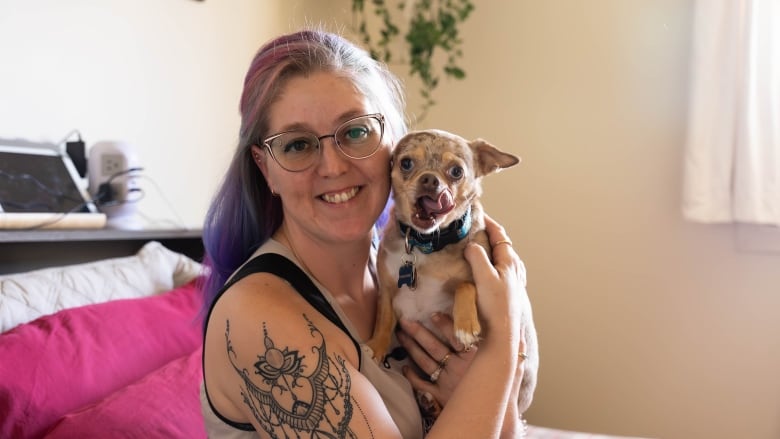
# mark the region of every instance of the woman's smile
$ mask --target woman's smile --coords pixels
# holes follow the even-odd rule
[[[332,192],[320,195],[319,198],[329,203],[334,204],[339,204],[344,203],[350,200],[355,197],[360,190],[360,187],[356,186],[340,191],[336,192]]]

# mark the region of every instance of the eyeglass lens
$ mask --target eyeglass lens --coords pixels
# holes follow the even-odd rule
[[[339,126],[333,134],[319,137],[312,133],[301,131],[294,131],[282,133],[271,137],[264,142],[270,149],[273,158],[284,168],[291,171],[304,170],[313,164],[320,154],[321,140],[330,137],[334,137],[336,144],[343,154],[354,159],[366,158],[373,154],[378,148],[383,134],[383,126],[380,115],[366,115],[349,120]]]

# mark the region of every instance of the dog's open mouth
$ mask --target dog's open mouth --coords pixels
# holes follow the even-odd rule
[[[422,229],[428,229],[436,225],[437,217],[444,215],[451,211],[455,206],[453,196],[449,190],[445,190],[435,196],[424,195],[418,198],[415,207],[416,209],[412,220],[415,226]]]

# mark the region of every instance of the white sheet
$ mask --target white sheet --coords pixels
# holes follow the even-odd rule
[[[201,265],[183,255],[170,251],[158,242],[149,242],[133,256],[108,259],[96,262],[37,270],[23,273],[0,276],[0,333],[15,326],[63,309],[117,299],[141,297],[164,292],[188,282],[200,273]]]

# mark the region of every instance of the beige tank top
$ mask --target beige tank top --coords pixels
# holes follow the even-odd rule
[[[359,370],[375,387],[383,400],[391,416],[405,439],[417,439],[423,437],[423,423],[412,388],[401,372],[399,363],[391,361],[388,368],[371,360],[373,353],[358,337],[356,330],[328,291],[314,279],[311,279],[334,310],[353,340],[357,340],[361,350],[361,362]],[[257,437],[252,425],[232,422],[218,414],[210,403],[204,381],[202,382],[200,392],[201,406],[204,418],[206,430],[210,438],[240,439]],[[270,239],[254,253],[250,259],[264,253],[274,253],[285,257],[300,267],[300,263],[288,249],[277,241]]]

